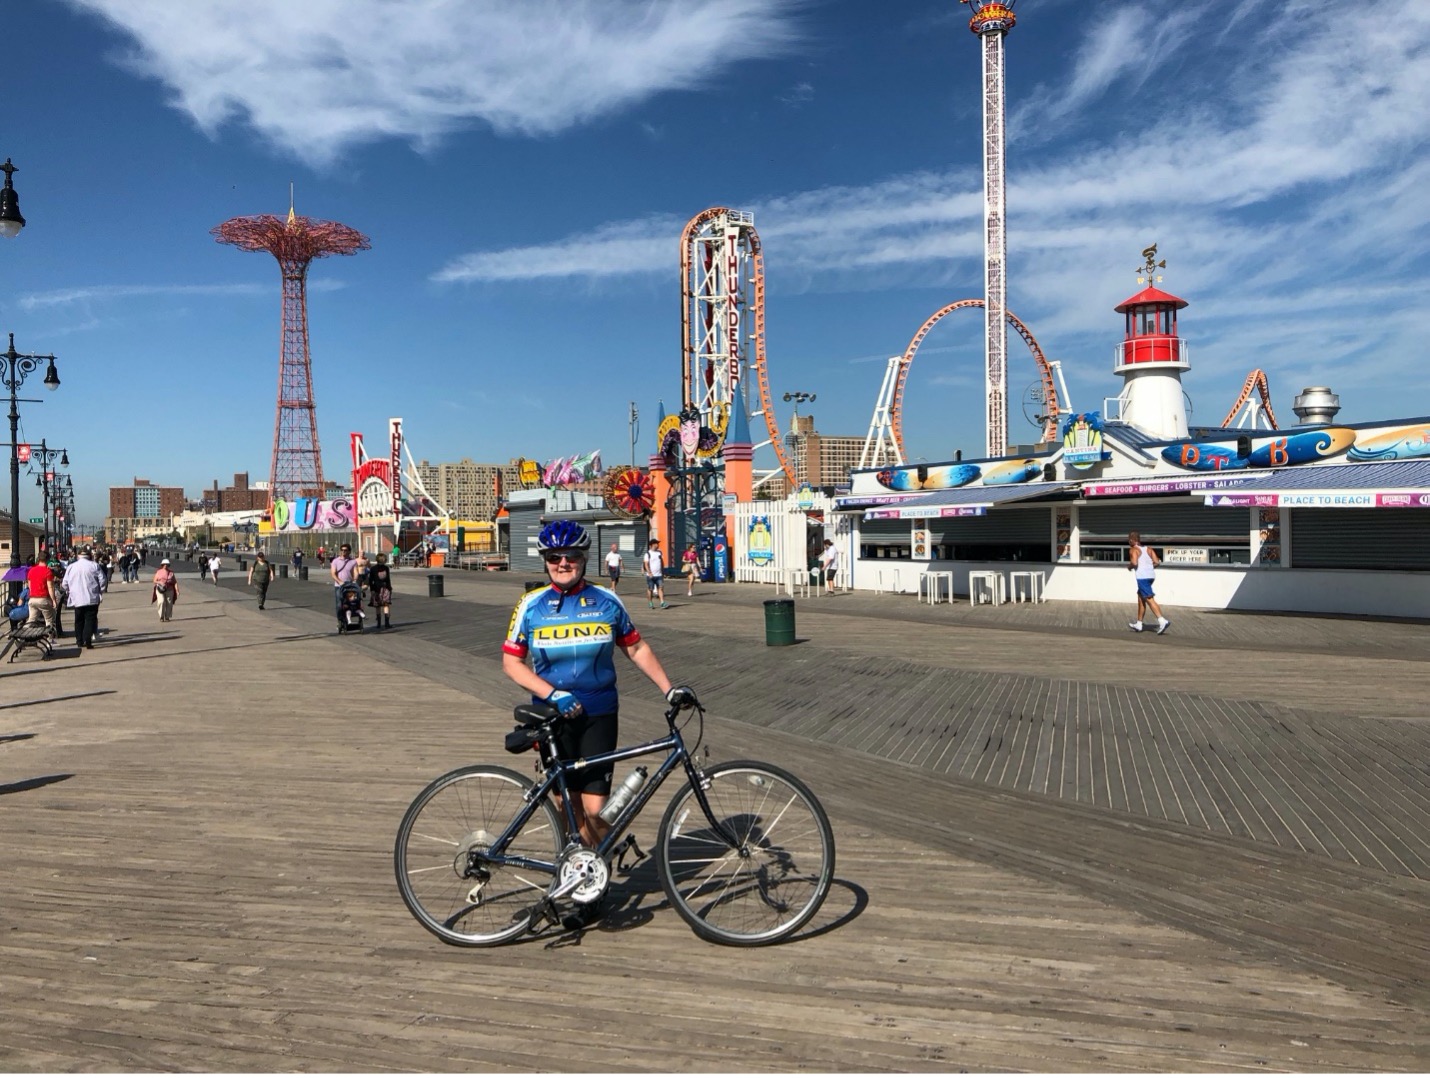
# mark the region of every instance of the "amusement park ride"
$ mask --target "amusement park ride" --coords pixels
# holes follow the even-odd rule
[[[217,241],[249,251],[267,251],[279,261],[282,279],[282,326],[276,421],[270,476],[270,499],[276,501],[303,498],[321,499],[325,488],[317,430],[309,344],[306,298],[306,278],[311,260],[333,254],[348,255],[371,248],[368,238],[359,231],[337,222],[316,220],[295,214],[290,188],[290,207],[286,219],[266,214],[229,219],[210,231]]]
[[[608,471],[604,488],[606,509],[627,519],[651,517],[652,533],[668,539],[672,554],[693,542],[710,543],[725,534],[724,507],[730,500],[751,501],[758,482],[781,472],[793,491],[797,473],[775,415],[766,350],[764,256],[752,213],[717,205],[689,220],[679,240],[682,307],[681,408],[676,415],[660,415],[648,472],[636,464]],[[1029,389],[1027,418],[1040,428],[1041,442],[1055,442],[1069,401],[1059,362],[1050,362],[1028,326],[1007,308],[1004,38],[1016,23],[1013,1],[960,0],[973,10],[968,27],[979,38],[982,56],[984,203],[984,296],[947,303],[925,319],[901,355],[890,357],[875,405],[859,468],[904,464],[903,400],[914,358],[930,330],[957,310],[982,309],[985,332],[986,449],[990,459],[1008,454],[1007,326],[1021,336],[1036,364],[1039,380]],[[369,249],[368,237],[342,224],[296,216],[290,198],[287,220],[269,215],[234,218],[211,230],[219,242],[275,255],[283,275],[283,328],[271,482],[273,500],[321,497],[323,489],[307,334],[306,275],[311,259]],[[450,523],[445,509],[424,489],[401,432],[401,420],[394,420],[389,454],[369,460],[357,434],[352,447],[357,520],[431,531]],[[1125,355],[1118,362],[1128,381],[1119,400],[1125,420],[1129,413],[1184,412],[1176,377],[1155,377],[1185,369],[1185,354],[1173,356]],[[1264,372],[1253,370],[1223,426],[1230,426],[1242,412],[1242,425],[1277,428]],[[598,458],[591,454],[530,469],[532,485],[564,486],[589,477]],[[1185,302],[1156,291],[1154,282],[1128,305],[1147,296],[1175,338],[1175,310]],[[753,454],[771,446],[779,467],[756,477]],[[762,416],[768,438],[754,445],[749,424]],[[1154,246],[1145,251],[1149,281],[1156,267]],[[1149,339],[1129,323],[1129,341]],[[636,412],[632,402],[632,456]]]

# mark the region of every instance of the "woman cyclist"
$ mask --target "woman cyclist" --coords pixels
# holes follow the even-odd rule
[[[503,672],[537,700],[556,705],[565,719],[558,727],[556,745],[561,758],[574,759],[612,751],[617,747],[618,707],[614,653],[618,647],[672,704],[694,698],[689,688],[674,688],[657,657],[635,628],[623,604],[612,590],[585,581],[590,539],[583,527],[571,520],[549,522],[538,535],[538,545],[551,585],[526,593],[515,607],[503,649]],[[600,770],[588,769],[575,774],[572,786],[580,795],[572,806],[584,842],[594,847],[609,828],[598,816],[610,792],[613,768],[609,765]]]

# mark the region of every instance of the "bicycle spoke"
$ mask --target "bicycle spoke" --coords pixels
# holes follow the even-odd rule
[[[748,944],[772,942],[792,934],[814,914],[826,895],[833,869],[833,842],[827,819],[817,801],[795,778],[770,765],[733,763],[708,769],[705,797],[714,818],[707,820],[692,789],[687,785],[671,804],[662,823],[660,845],[662,880],[674,908],[700,935],[718,942]],[[726,832],[738,841],[734,849],[718,835]],[[693,820],[696,825],[687,832],[682,829]]]
[[[435,782],[415,800],[400,827],[395,855],[398,883],[405,903],[423,925],[448,942],[476,945],[500,942],[520,934],[530,917],[532,892],[545,893],[551,881],[527,865],[519,868],[485,856],[526,805],[524,797],[531,784],[527,779],[502,767],[473,767],[454,772]],[[521,830],[514,833],[502,849],[502,856],[554,864],[559,849],[559,824],[548,801],[541,802]]]

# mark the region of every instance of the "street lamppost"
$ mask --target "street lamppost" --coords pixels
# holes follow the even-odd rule
[[[38,463],[39,471],[36,485],[42,487],[43,508],[42,523],[44,548],[48,551],[51,530],[50,525],[50,508],[52,503],[58,508],[58,497],[51,497],[52,485],[58,477],[51,467],[57,458],[62,467],[69,467],[69,462],[66,448],[48,448],[43,438],[37,451],[32,449],[31,458],[31,472]]]
[[[785,438],[796,461],[796,482],[800,483],[808,481],[808,470],[805,455],[799,450],[799,441],[801,434],[798,422],[799,417],[798,408],[800,404],[815,401],[818,394],[812,392],[795,391],[784,393],[783,398],[786,402],[794,402],[794,413],[790,432]]]
[[[60,383],[53,355],[24,354],[16,352],[11,332],[7,351],[0,353],[0,381],[9,390],[10,406],[9,416],[11,443],[10,464],[11,494],[10,510],[11,524],[9,565],[12,569],[20,564],[18,406],[17,391],[28,375],[37,369],[42,360],[49,361],[43,384],[52,392]],[[0,194],[0,220],[6,209],[12,208],[9,174],[13,169],[7,159],[6,166],[0,166],[0,170],[6,171],[6,186]],[[12,593],[18,594],[17,582],[12,582]],[[18,207],[14,205],[15,213],[18,217]]]
[[[628,418],[630,434],[631,458],[631,466],[635,467],[635,444],[637,436],[639,415],[636,402],[632,401],[629,404],[629,418]]]
[[[0,234],[7,238],[15,238],[25,226],[25,220],[19,210],[17,193],[13,186],[12,178],[14,172],[19,171],[8,157],[0,168],[5,174],[3,189],[0,189]]]

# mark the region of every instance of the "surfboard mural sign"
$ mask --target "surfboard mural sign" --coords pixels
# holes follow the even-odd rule
[[[984,472],[982,478],[983,485],[1003,485],[1025,483],[1042,476],[1042,465],[1034,458],[1006,463],[987,468]]]
[[[930,491],[956,488],[965,486],[979,478],[982,472],[979,466],[971,464],[953,464],[949,465],[921,465],[882,469],[876,475],[877,481],[887,489],[899,491]]]
[[[1185,442],[1167,446],[1161,453],[1163,460],[1183,468],[1195,471],[1213,471],[1290,466],[1321,461],[1343,454],[1355,443],[1355,432],[1348,428],[1325,428],[1316,430],[1257,439],[1252,443],[1250,453],[1241,457],[1235,444],[1223,442]]]
[[[1325,428],[1314,431],[1255,441],[1248,460],[1251,467],[1273,467],[1315,462],[1345,453],[1355,442],[1355,432],[1348,428]]]
[[[1430,425],[1415,425],[1402,427],[1380,432],[1364,438],[1357,437],[1355,444],[1348,451],[1348,459],[1354,461],[1387,461],[1430,457]]]

